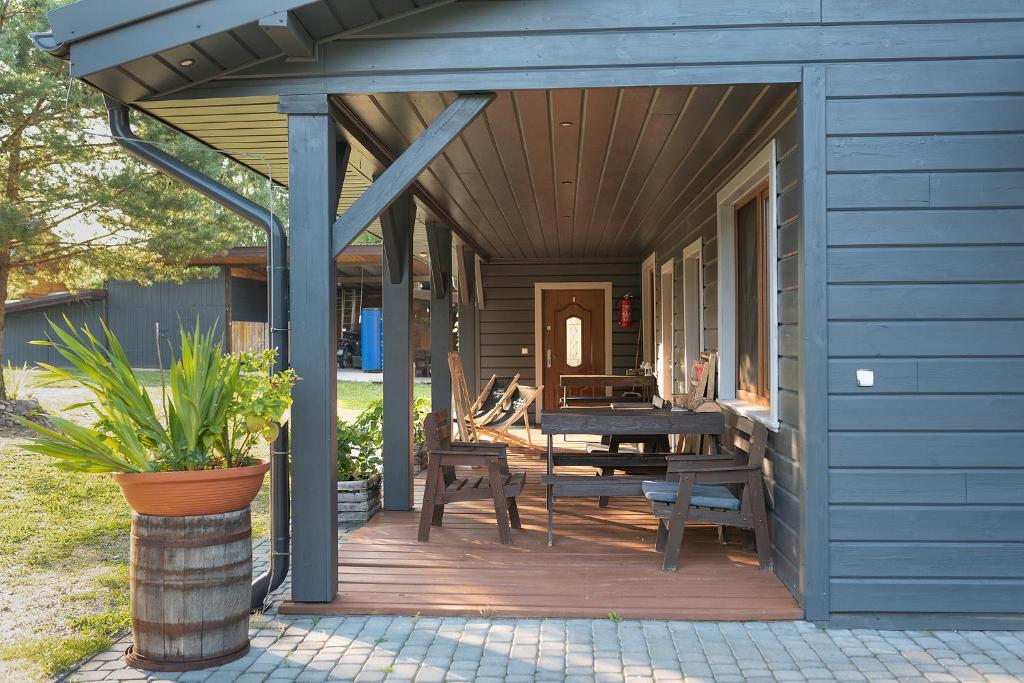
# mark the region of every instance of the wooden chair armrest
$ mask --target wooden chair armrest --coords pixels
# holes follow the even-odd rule
[[[482,451],[491,451],[487,454],[504,454],[507,450],[508,443],[498,442],[476,442],[454,441],[450,443],[452,451],[472,450]]]
[[[496,452],[490,449],[486,450],[478,450],[466,448],[455,448],[451,449],[441,449],[428,451],[428,456],[457,456],[461,457],[500,458],[503,456],[503,452]]]
[[[730,472],[744,472],[752,470],[761,470],[760,466],[754,465],[743,465],[723,466],[718,463],[707,463],[704,465],[697,463],[688,463],[684,465],[669,463],[668,468],[668,473],[673,474],[685,473]]]
[[[736,457],[732,454],[720,454],[712,455],[690,454],[665,454],[667,462],[671,463],[693,463],[691,462],[704,463],[708,462],[712,463],[735,462]]]

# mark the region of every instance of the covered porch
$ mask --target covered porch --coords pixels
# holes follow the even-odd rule
[[[291,360],[299,375],[292,421],[292,593],[282,612],[325,614],[409,614],[661,618],[726,620],[789,619],[802,616],[798,286],[802,163],[799,87],[794,83],[736,83],[726,84],[515,90],[479,93],[292,94],[145,103],[146,111],[212,144],[227,145],[213,127],[241,119],[252,129],[243,136],[287,178],[290,213]],[[444,372],[455,328],[469,391],[475,395],[491,376],[519,376],[520,384],[545,388],[527,415],[535,425],[541,410],[559,406],[561,374],[623,374],[645,366],[655,373],[658,394],[669,401],[684,393],[695,358],[703,351],[720,351],[721,401],[728,415],[750,415],[772,429],[765,475],[771,521],[773,570],[763,572],[741,533],[720,544],[713,525],[688,529],[678,572],[663,572],[655,543],[657,520],[641,497],[617,498],[606,508],[587,498],[559,500],[559,542],[547,548],[541,461],[535,451],[515,450],[510,464],[530,475],[519,506],[524,521],[511,546],[499,545],[489,503],[455,505],[427,544],[415,540],[424,480],[413,476],[411,303],[416,290],[414,265],[428,262],[433,409],[451,409],[452,378]],[[383,243],[384,379],[384,512],[339,545],[336,506],[334,370],[338,304],[331,257],[367,229]],[[749,233],[758,255],[741,252],[734,210],[752,195],[757,219]],[[736,329],[743,318],[757,321],[759,338],[740,341]],[[756,404],[739,394],[742,373],[759,384]],[[634,306],[630,320],[620,310],[624,298]],[[742,354],[758,356],[752,374]],[[561,446],[585,448],[579,439]]]
[[[330,603],[283,602],[281,613],[327,615],[389,614],[415,616],[606,618],[615,614],[627,619],[671,619],[729,621],[800,619],[803,610],[773,573],[760,571],[756,553],[735,534],[722,546],[714,526],[689,527],[683,551],[684,559],[676,573],[661,571],[660,555],[654,550],[656,523],[644,499],[617,498],[601,509],[595,499],[567,499],[558,502],[558,539],[554,547],[547,547],[544,487],[538,483],[545,469],[536,454],[517,453],[510,457],[510,468],[528,472],[528,485],[518,504],[524,528],[514,531],[514,545],[500,544],[495,529],[493,507],[483,501],[452,507],[446,514],[444,525],[433,530],[428,544],[416,539],[425,476],[416,477],[416,510],[384,511],[350,535],[338,549],[338,593]],[[572,468],[580,473],[590,468]]]

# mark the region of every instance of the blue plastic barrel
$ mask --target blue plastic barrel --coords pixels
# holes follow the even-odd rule
[[[361,312],[361,354],[362,368],[364,372],[377,372],[382,371],[383,363],[383,337],[382,308],[363,308]]]

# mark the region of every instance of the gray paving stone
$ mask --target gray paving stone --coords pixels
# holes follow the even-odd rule
[[[127,668],[121,658],[127,639],[84,663],[67,680],[231,681],[235,683],[294,680],[301,681],[540,681],[693,682],[838,680],[844,682],[899,683],[998,683],[1024,680],[1024,634],[1005,631],[885,631],[865,629],[820,629],[806,622],[734,623],[536,619],[428,618],[376,616],[311,619],[276,615],[273,611],[253,622],[250,654],[218,669],[180,674],[148,674]]]

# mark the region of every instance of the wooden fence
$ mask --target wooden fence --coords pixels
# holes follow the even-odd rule
[[[266,322],[232,321],[230,333],[230,351],[234,353],[249,351],[261,351],[267,349],[267,341],[268,327]]]

